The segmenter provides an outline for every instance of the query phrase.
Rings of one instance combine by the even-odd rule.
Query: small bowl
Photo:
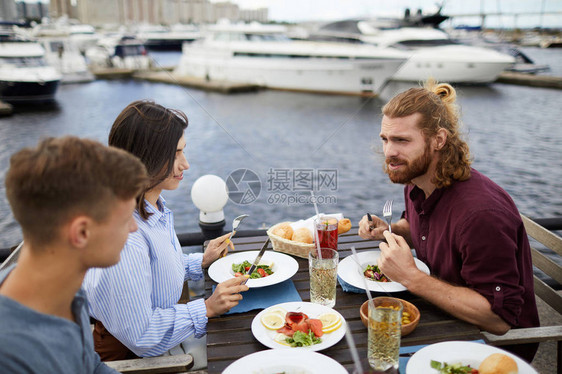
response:
[[[402,299],[396,298],[398,300],[402,303],[403,307],[403,312],[408,312],[410,315],[410,323],[405,325],[401,325],[401,336],[405,336],[411,333],[417,326],[419,322],[420,318],[420,313],[417,307],[411,303]],[[361,319],[366,328],[368,326],[368,301],[366,301],[361,305],[360,312]]]

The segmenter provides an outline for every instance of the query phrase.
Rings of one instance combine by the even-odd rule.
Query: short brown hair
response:
[[[423,87],[412,88],[397,95],[388,102],[382,109],[384,115],[391,118],[405,117],[419,112],[422,116],[418,125],[423,132],[426,140],[437,134],[438,130],[445,129],[447,133],[446,143],[440,151],[440,155],[432,181],[437,188],[448,187],[456,180],[461,181],[470,178],[470,167],[471,163],[469,147],[461,137],[460,128],[459,111],[456,101],[456,91],[451,85],[444,83],[440,84],[430,79]]]
[[[42,141],[34,148],[25,148],[14,154],[10,160],[10,166],[5,179],[6,193],[15,218],[21,226],[25,240],[46,244],[52,242],[58,234],[59,228],[75,215],[84,214],[102,223],[108,216],[115,199],[125,200],[133,198],[143,189],[147,182],[145,167],[137,158],[117,148],[105,146],[98,142],[69,136],[60,138],[48,138]]]

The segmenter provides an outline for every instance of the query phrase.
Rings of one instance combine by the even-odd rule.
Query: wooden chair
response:
[[[5,261],[3,261],[0,265],[0,270],[2,270],[16,263],[18,258],[19,258],[20,252],[23,245],[23,240],[11,253]]]
[[[561,374],[562,366],[562,326],[544,326],[540,327],[532,328],[513,329],[502,335],[496,335],[485,332],[482,333],[485,339],[488,344],[498,346],[514,344],[533,343],[548,341],[557,341],[557,372]],[[525,216],[521,215],[527,234],[541,244],[555,252],[558,256],[562,256],[562,238],[541,226]],[[560,284],[562,284],[562,266],[553,261],[535,248],[531,248],[533,265]],[[555,290],[535,275],[534,282],[535,294],[556,311],[562,315],[562,294]]]
[[[104,362],[110,367],[122,373],[133,374],[142,374],[149,373],[153,374],[174,373],[185,373],[194,365],[193,358],[190,354],[182,354],[184,355],[165,356],[153,357],[138,359],[111,361]]]

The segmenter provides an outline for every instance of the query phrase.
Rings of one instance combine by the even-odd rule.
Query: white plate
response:
[[[273,261],[272,273],[269,277],[254,279],[248,279],[246,285],[250,288],[255,288],[268,286],[280,283],[290,278],[297,272],[299,267],[298,263],[295,259],[288,255],[270,250],[266,250],[262,257],[262,261]],[[238,264],[242,263],[246,260],[252,263],[260,251],[246,251],[230,254],[212,263],[208,270],[209,277],[218,283],[220,283],[234,277],[234,273],[232,269],[232,264]]]
[[[304,350],[277,350],[271,349],[250,354],[239,359],[228,366],[221,374],[238,374],[242,373],[255,374],[273,374],[282,372],[288,374],[349,374],[343,366],[333,359],[324,355],[312,351]]]
[[[381,251],[366,251],[357,253],[358,261],[361,266],[359,267],[354,260],[353,255],[349,255],[341,261],[338,266],[338,276],[347,283],[353,286],[365,290],[364,276],[363,273],[367,266],[368,265],[376,265]],[[397,292],[404,291],[407,289],[403,285],[397,282],[380,282],[366,279],[370,291],[381,292]],[[431,274],[426,264],[416,258],[414,258],[417,267],[427,274]]]
[[[485,358],[494,353],[502,353],[511,357],[515,360],[518,366],[519,374],[537,374],[537,372],[527,363],[518,357],[508,352],[493,346],[474,342],[454,341],[449,341],[430,345],[423,348],[416,352],[409,360],[406,369],[406,374],[415,374],[419,373],[438,374],[437,370],[431,368],[430,363],[433,360],[450,364],[461,363],[477,369],[480,364]]]
[[[341,314],[334,309],[318,304],[307,302],[289,302],[275,305],[263,310],[254,317],[251,325],[251,329],[254,336],[258,341],[269,348],[280,349],[302,350],[319,351],[330,347],[340,341],[345,334],[346,327],[347,323]],[[264,327],[261,321],[261,316],[265,313],[267,313],[270,309],[280,307],[289,312],[302,312],[308,315],[309,318],[315,318],[324,313],[330,312],[338,314],[342,320],[342,325],[336,330],[330,333],[326,333],[321,337],[322,341],[321,343],[306,347],[292,347],[277,343],[274,339],[278,333],[274,330],[270,330]]]

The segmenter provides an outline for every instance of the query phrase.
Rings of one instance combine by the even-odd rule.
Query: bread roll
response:
[[[303,227],[294,231],[291,240],[304,243],[311,244],[313,243],[313,239],[312,234],[308,228],[304,227]]]
[[[344,218],[338,221],[338,234],[341,234],[349,231],[350,230],[352,225],[349,219],[345,218]]]
[[[489,356],[483,360],[478,369],[479,374],[517,374],[518,370],[517,363],[510,357],[504,354],[500,353],[494,353]]]
[[[290,222],[285,222],[278,224],[274,230],[272,232],[273,234],[289,240],[291,240],[291,239],[293,235],[293,230],[290,224]]]

